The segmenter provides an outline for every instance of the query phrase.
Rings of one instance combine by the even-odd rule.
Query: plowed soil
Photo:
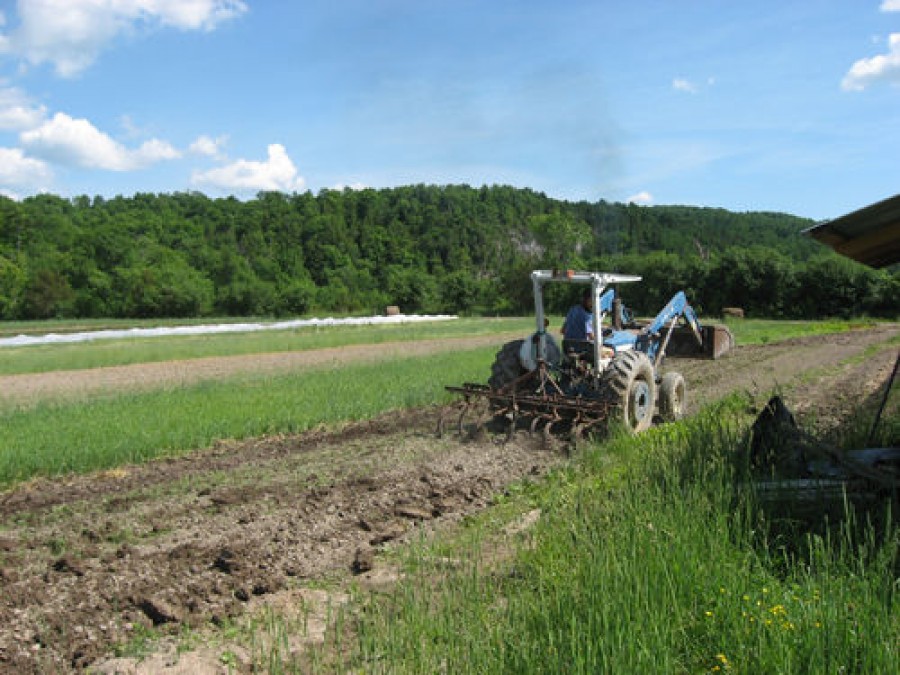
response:
[[[226,442],[187,457],[67,479],[34,481],[0,494],[0,672],[67,672],[93,666],[107,672],[135,672],[140,663],[111,660],[114,646],[130,641],[144,626],[177,632],[180,625],[197,626],[226,622],[261,602],[318,580],[366,573],[380,550],[427,527],[437,527],[484,508],[513,481],[542,474],[567,458],[557,449],[549,449],[523,431],[506,444],[491,435],[475,440],[433,434],[441,409],[422,409],[396,413],[333,431],[262,438],[247,442]],[[761,346],[740,347],[721,361],[671,360],[667,367],[685,374],[694,408],[735,391],[745,391],[761,403],[776,386],[802,420],[827,432],[843,422],[857,403],[879,394],[891,371],[898,350],[887,343],[900,333],[900,326],[893,325],[841,334],[798,339]],[[185,373],[191,363],[158,365]],[[356,348],[347,348],[348,358],[359,358]],[[202,665],[210,673],[223,664]],[[182,673],[197,669],[181,664]],[[99,377],[87,370],[83,378]]]

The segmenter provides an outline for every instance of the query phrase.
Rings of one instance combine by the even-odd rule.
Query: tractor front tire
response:
[[[626,351],[614,359],[604,374],[602,386],[603,398],[612,408],[613,419],[621,421],[630,432],[636,434],[645,431],[652,424],[657,392],[653,367],[648,357],[641,351]]]
[[[520,339],[505,344],[497,353],[492,368],[492,373],[488,381],[489,386],[494,390],[500,390],[521,377],[526,372],[520,362],[519,356],[524,340]]]
[[[659,389],[659,414],[664,422],[672,422],[680,420],[685,415],[686,405],[686,392],[685,381],[682,375],[676,372],[671,372],[664,375],[661,381]]]

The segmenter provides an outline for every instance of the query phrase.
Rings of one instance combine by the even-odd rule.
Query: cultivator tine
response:
[[[549,419],[543,428],[542,435],[542,448],[547,451],[553,450],[555,445],[552,430],[553,425],[560,420],[556,419]]]
[[[509,425],[507,430],[505,442],[510,442],[514,435],[518,417],[518,410],[514,407],[511,411],[509,418]]]
[[[464,432],[463,422],[471,404],[471,399],[467,396],[465,399],[465,401],[460,413],[457,424],[458,432],[462,436]]]
[[[470,436],[470,440],[478,442],[484,439],[485,433],[485,425],[483,420],[479,420],[475,425],[472,431]]]
[[[486,429],[487,425],[494,417],[493,413],[489,408],[487,414],[480,414],[473,429],[470,437],[472,441],[480,442],[484,440],[486,436]]]
[[[581,423],[577,423],[573,425],[570,435],[570,444],[573,451],[577,451],[580,447],[584,438],[584,433],[585,425]]]

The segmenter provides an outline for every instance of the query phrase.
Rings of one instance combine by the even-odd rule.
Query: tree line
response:
[[[800,233],[813,222],[785,214],[679,206],[647,207],[615,203],[560,201],[535,191],[504,186],[418,185],[395,188],[294,193],[264,192],[245,202],[232,197],[215,199],[196,192],[68,199],[43,193],[17,202],[0,196],[0,320],[91,317],[278,316],[326,312],[381,312],[386,305],[397,305],[405,312],[520,314],[532,311],[530,269],[554,267],[603,270],[642,275],[644,283],[622,290],[627,303],[641,313],[656,312],[675,291],[683,288],[703,313],[718,314],[724,306],[742,306],[750,315],[800,318],[861,315],[897,316],[900,285],[898,270],[875,271],[842,258]],[[561,311],[572,299],[570,288],[558,288],[548,298],[553,310]]]

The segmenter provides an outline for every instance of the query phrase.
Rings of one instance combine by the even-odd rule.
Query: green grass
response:
[[[797,534],[793,542],[776,537],[772,521],[761,515],[748,492],[738,489],[741,465],[733,460],[743,438],[735,400],[687,422],[655,429],[639,438],[619,438],[595,448],[574,467],[554,474],[531,498],[544,511],[531,547],[522,546],[506,565],[482,565],[478,550],[457,553],[456,558],[475,561],[463,570],[413,574],[388,597],[371,599],[360,607],[356,649],[339,668],[360,672],[697,673],[702,672],[771,673],[898,672],[900,665],[900,612],[897,607],[898,531],[894,526],[881,539],[852,521],[823,535]],[[421,551],[424,569],[430,552],[425,547]]]
[[[759,319],[729,319],[720,322],[728,326],[734,335],[737,345],[762,344],[771,343],[798,337],[836,333],[865,328],[872,328],[881,322],[866,319],[846,320],[798,321]]]
[[[195,336],[174,336],[147,338],[107,340],[85,343],[0,348],[0,375],[45,372],[194,358],[305,350],[339,346],[461,337],[521,331],[523,335],[533,328],[528,318],[497,319],[485,318],[395,325],[343,326],[232,334]]]
[[[217,439],[252,437],[270,433],[302,431],[319,425],[368,418],[384,412],[446,401],[450,397],[443,386],[468,380],[481,381],[488,370],[496,348],[491,347],[470,351],[457,351],[410,359],[394,359],[370,365],[307,370],[297,374],[268,378],[236,378],[169,390],[119,396],[86,403],[46,403],[31,409],[0,411],[0,486],[36,477],[97,470],[208,447]]]

